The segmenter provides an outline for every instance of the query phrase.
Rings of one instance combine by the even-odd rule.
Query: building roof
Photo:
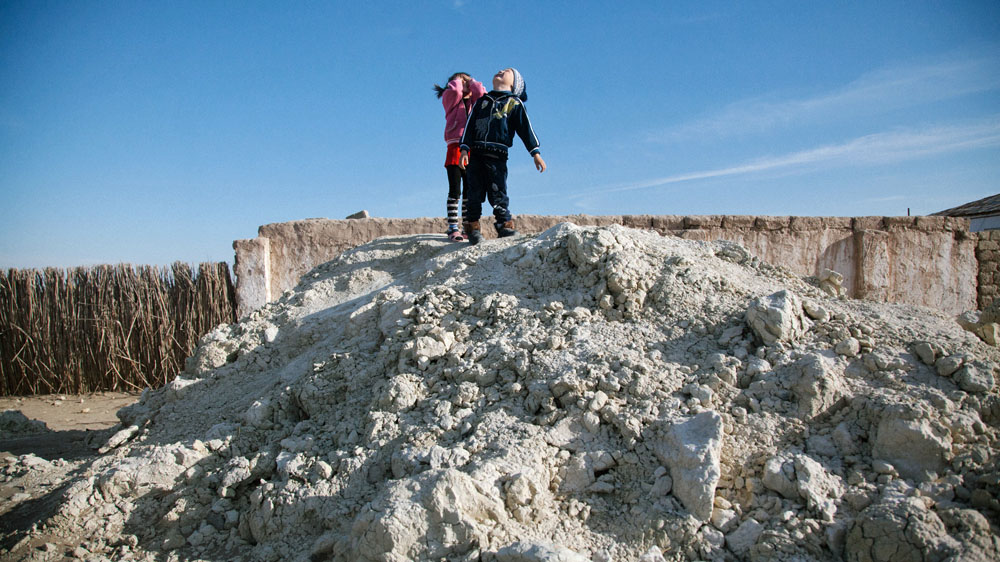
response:
[[[939,216],[962,217],[972,218],[988,216],[1000,215],[1000,194],[996,194],[982,199],[964,204],[959,206],[934,213],[932,215]]]

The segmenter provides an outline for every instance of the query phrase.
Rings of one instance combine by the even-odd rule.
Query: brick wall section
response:
[[[969,233],[969,220],[949,217],[799,217],[723,215],[681,216],[668,215],[558,216],[518,215],[515,219],[517,229],[526,234],[538,233],[564,221],[583,226],[606,226],[614,224],[657,231],[662,234],[703,241],[728,240],[739,243],[765,262],[786,266],[800,275],[817,275],[827,268],[842,273],[850,297],[918,305],[955,315],[978,307],[984,297],[996,296],[996,262],[980,271],[977,254],[995,260],[1000,253],[1000,238],[985,238]],[[350,248],[383,236],[427,234],[443,239],[446,223],[443,218],[393,219],[367,218],[338,220],[312,219],[260,226],[257,239],[234,241],[240,317],[279,296],[294,287],[303,274]],[[486,238],[496,237],[491,226],[484,221],[483,232]],[[980,283],[988,294],[976,294]],[[988,273],[991,284],[981,283]],[[258,278],[265,271],[267,279]]]
[[[991,230],[978,233],[978,239],[976,249],[976,255],[979,264],[978,285],[978,308],[982,310],[991,305],[1000,293],[1000,243],[1000,230]]]

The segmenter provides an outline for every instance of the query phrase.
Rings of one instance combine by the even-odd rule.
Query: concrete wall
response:
[[[729,240],[739,243],[764,261],[785,266],[801,275],[816,275],[829,268],[844,275],[844,286],[851,297],[924,306],[953,314],[975,309],[982,302],[976,290],[981,277],[976,254],[984,255],[979,235],[970,234],[968,220],[948,217],[783,217],[714,215],[706,216],[621,215],[609,216],[547,216],[523,215],[516,217],[516,226],[522,233],[538,233],[560,222],[597,226],[616,224],[697,240]],[[297,284],[300,277],[310,269],[333,258],[345,250],[383,236],[429,233],[443,236],[447,224],[440,218],[394,219],[366,218],[341,220],[313,219],[260,226],[257,239],[235,241],[238,309],[240,317],[274,299]],[[495,236],[491,228],[483,228],[487,239]],[[993,242],[1000,251],[1000,236]]]

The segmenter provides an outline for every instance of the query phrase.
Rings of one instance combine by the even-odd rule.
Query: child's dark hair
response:
[[[460,76],[472,76],[465,72],[456,72],[450,76],[446,82],[446,84],[450,82],[456,78]],[[436,97],[441,98],[445,90],[445,88],[437,84],[432,87],[436,92]]]

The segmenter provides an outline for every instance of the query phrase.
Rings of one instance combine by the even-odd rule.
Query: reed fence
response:
[[[0,277],[0,396],[107,391],[132,391],[159,387],[174,378],[183,368],[185,358],[190,355],[200,337],[220,324],[235,322],[235,292],[227,263],[201,263],[195,273],[188,264],[178,262],[168,267],[120,265],[65,269],[10,269]]]

